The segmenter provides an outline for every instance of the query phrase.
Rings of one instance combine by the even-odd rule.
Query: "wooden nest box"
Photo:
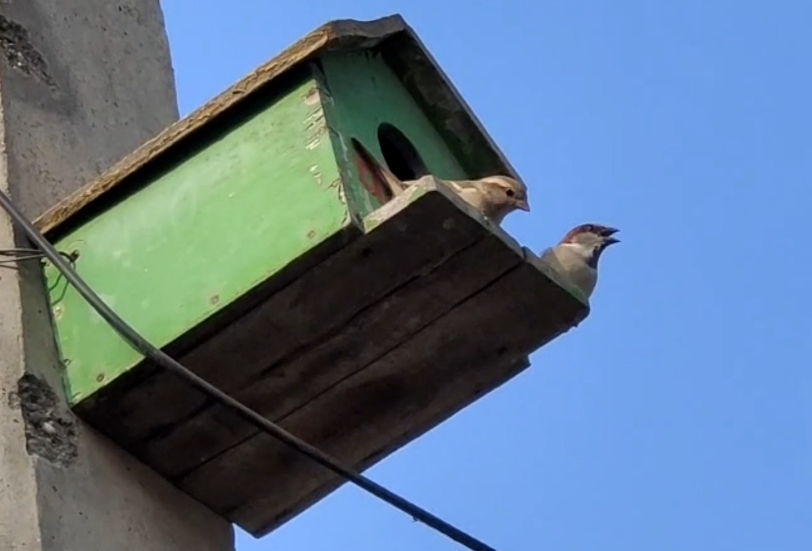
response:
[[[448,180],[514,172],[416,36],[398,15],[370,22],[338,21],[322,26],[188,117],[169,127],[94,181],[43,215],[37,225],[61,251],[79,253],[74,266],[107,303],[145,336],[201,376],[295,434],[358,470],[362,471],[525,369],[529,354],[586,317],[589,305],[534,256],[472,210],[446,187],[427,176],[405,194],[389,202],[352,147],[354,138],[404,180],[425,171]],[[46,273],[69,399],[78,415],[190,495],[254,535],[265,534],[337,488],[344,481],[271,438],[140,356],[47,264]]]

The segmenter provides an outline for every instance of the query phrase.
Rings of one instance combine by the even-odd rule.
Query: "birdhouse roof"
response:
[[[279,83],[309,62],[328,52],[368,49],[382,56],[400,81],[432,121],[443,121],[436,129],[473,178],[498,173],[519,178],[456,89],[412,29],[399,14],[370,21],[340,20],[325,23],[188,116],[176,122],[129,154],[107,171],[41,215],[36,221],[38,228],[47,235],[53,233],[80,212],[85,212],[101,198],[110,199],[110,193],[130,191],[127,184],[135,180],[132,176],[147,166],[164,159],[170,159],[179,146],[187,146],[199,135],[199,131],[234,112],[250,98]]]

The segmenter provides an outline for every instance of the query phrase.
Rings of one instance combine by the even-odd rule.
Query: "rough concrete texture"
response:
[[[234,549],[232,526],[180,491],[75,418],[65,404],[58,357],[40,269],[35,261],[26,261],[17,269],[0,268],[0,551],[226,551]],[[158,0],[0,0],[0,184],[32,218],[88,181],[177,118],[174,79]],[[6,216],[0,212],[0,250],[23,242]]]
[[[173,74],[159,0],[7,0],[0,3],[0,48],[2,52],[2,103],[5,114],[5,129],[15,137],[6,145],[14,151],[9,156],[10,183],[16,199],[28,215],[34,217],[71,191],[81,186],[178,117]]]
[[[67,467],[74,463],[78,455],[77,419],[65,411],[61,406],[58,396],[44,380],[26,372],[18,381],[16,392],[12,391],[8,394],[9,406],[13,408],[19,407],[25,425],[26,447],[29,454],[41,457],[60,467]]]

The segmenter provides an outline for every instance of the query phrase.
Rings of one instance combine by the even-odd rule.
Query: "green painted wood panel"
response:
[[[431,173],[441,179],[461,179],[467,176],[434,126],[380,56],[368,50],[354,52],[343,52],[325,55],[321,60],[320,70],[316,72],[325,97],[325,113],[344,181],[348,199],[358,219],[379,207],[380,203],[362,185],[355,165],[348,156],[351,138],[357,139],[379,159],[383,159],[377,135],[380,124],[389,123],[398,128],[415,147]]]
[[[158,346],[165,346],[352,222],[342,195],[339,174],[315,82],[310,78],[223,134],[139,190],[55,243],[61,251],[79,250],[78,272],[132,325]],[[70,401],[76,404],[137,364],[142,359],[48,266],[46,271],[60,348],[66,364],[66,379]]]

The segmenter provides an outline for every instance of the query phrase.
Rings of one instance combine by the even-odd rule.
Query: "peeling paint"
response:
[[[318,165],[314,163],[309,169],[309,171],[316,181],[320,187],[323,183],[323,175]]]
[[[319,130],[326,129],[326,124],[324,111],[319,107],[311,113],[305,118],[304,123],[307,130]]]
[[[336,189],[337,198],[342,204],[347,205],[347,198],[343,181],[340,177],[331,182],[330,187]],[[346,209],[342,218],[342,225],[350,223],[352,219],[351,209]]]
[[[308,114],[304,119],[306,142],[304,147],[308,150],[313,150],[317,148],[321,145],[323,137],[327,134],[329,130],[326,123],[326,117],[319,101],[318,107]]]
[[[342,184],[341,180],[337,180],[336,190],[339,201],[343,204],[347,204],[347,198],[345,192],[344,186]]]
[[[321,100],[320,95],[318,88],[315,85],[313,88],[309,89],[306,93],[304,97],[304,101],[305,105],[312,106],[319,104]]]
[[[305,148],[308,150],[314,150],[318,148],[321,144],[321,140],[320,137],[315,137],[305,144]]]
[[[349,206],[349,204],[344,181],[350,181],[353,177],[349,170],[350,165],[349,158],[350,151],[342,133],[332,128],[328,127],[332,137],[334,148],[337,152],[337,156],[343,162],[339,162],[341,178],[335,180],[331,185],[337,188],[339,200],[344,204]],[[342,219],[342,223],[349,223],[353,218],[353,209],[348,209]]]

